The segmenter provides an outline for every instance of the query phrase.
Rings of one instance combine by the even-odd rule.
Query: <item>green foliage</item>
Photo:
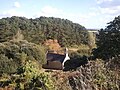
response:
[[[17,81],[19,82],[16,82],[16,89],[22,89],[22,88],[26,90],[54,90],[54,85],[52,79],[53,78],[49,76],[49,73],[45,73],[40,71],[39,66],[39,64],[35,62],[31,61],[27,61],[29,62],[26,62],[24,66],[22,66],[16,70],[18,70],[18,73],[20,76]],[[24,82],[22,80],[23,78]]]
[[[66,71],[70,70],[74,70],[73,69],[75,70],[82,65],[84,66],[84,65],[88,63],[88,57],[89,57],[91,53],[90,50],[85,47],[81,49],[79,49],[76,51],[69,53],[70,58],[71,59],[65,62],[65,66],[64,70],[68,70]],[[73,47],[73,49],[74,49],[74,48]]]
[[[12,73],[16,72],[17,67],[18,67],[17,63],[12,60],[14,59],[9,59],[4,55],[1,54],[0,57],[0,74],[5,73]]]
[[[30,89],[35,90],[33,89],[42,90],[55,90],[54,84],[52,79],[53,78],[48,75],[50,74],[44,73],[40,73],[38,77],[32,79],[30,83],[28,83],[26,89]]]
[[[32,62],[31,63],[31,60],[24,64],[26,65],[20,68],[23,69],[25,69],[21,73],[10,76],[3,74],[3,78],[0,78],[0,86],[2,82],[2,85],[10,87],[13,87],[13,89],[20,90],[74,90],[76,89],[81,90],[85,89],[96,90],[96,89],[101,90],[119,90],[120,84],[120,76],[119,69],[117,73],[115,69],[113,70],[114,71],[110,70],[109,65],[105,64],[103,60],[89,61],[89,63],[83,67],[82,66],[76,69],[78,70],[74,71],[69,71],[65,72],[61,71],[53,71],[45,72],[41,70],[38,69],[38,63]]]
[[[115,68],[114,71],[110,70],[107,64],[104,64],[104,61],[100,60],[98,60],[94,62],[94,65],[93,63],[91,67],[92,71],[91,69],[92,73],[92,78],[93,82],[95,85],[94,86],[95,88],[99,88],[100,90],[104,90],[102,89],[107,90],[119,90],[120,82],[119,84],[120,77],[118,73],[120,72],[116,72]]]
[[[45,55],[44,48],[42,46],[38,46],[38,45],[31,43],[26,42],[28,41],[23,41],[17,42],[12,41],[8,42],[0,43],[0,73],[15,73],[17,68],[20,66],[24,65],[28,60],[34,61],[40,64],[38,65],[41,66],[44,62],[45,64],[46,59],[45,61]]]
[[[96,48],[93,52],[94,56],[98,58],[107,59],[118,56],[120,55],[120,16],[116,17],[112,22],[108,23],[108,25],[105,29],[101,29],[99,32],[98,36],[97,34],[97,41],[96,46],[97,44],[97,50]]]
[[[7,77],[6,77],[5,73],[4,76],[2,76],[2,79],[0,76],[0,87],[11,86],[15,88],[17,90],[55,90],[54,83],[52,77],[50,75],[51,73],[44,72],[39,68],[39,64],[36,62],[32,60],[28,60],[23,66],[18,67],[17,72],[16,74],[12,74],[8,79],[8,74]]]
[[[64,70],[66,71],[71,70],[75,70],[82,65],[84,66],[84,65],[88,63],[88,61],[87,56],[83,55],[84,56],[79,55],[81,54],[77,52],[74,52],[70,54],[70,60],[69,60],[65,62],[65,66]]]
[[[30,81],[33,77],[37,77],[39,75],[38,71],[39,73],[39,64],[38,64],[35,62],[27,61],[25,65],[23,66],[22,66],[21,70],[22,68],[24,72],[22,73],[24,77],[25,75],[25,79],[28,81],[26,82],[30,82]]]
[[[90,56],[91,54],[91,53],[90,49],[80,49],[76,51],[82,56],[85,55],[86,56]]]
[[[89,47],[91,49],[94,48],[96,45],[95,44],[96,43],[96,34],[97,34],[97,32],[95,33],[95,32],[88,32],[88,39],[90,39],[88,40],[88,45],[89,45]],[[88,29],[89,30],[89,29]],[[97,30],[96,31],[97,31]]]
[[[18,17],[14,16],[10,18],[4,18],[0,19],[0,42],[4,42],[13,39],[18,32],[19,31],[21,31],[21,35],[22,33],[24,37],[27,41],[34,43],[38,43],[36,44],[43,43],[45,40],[50,39],[57,39],[62,46],[65,46],[76,45],[74,44],[78,45],[82,43],[83,44],[87,44],[88,42],[88,33],[85,28],[85,27],[82,26],[66,19],[55,18],[51,17],[42,17],[34,19],[29,19],[22,17]],[[17,37],[19,38],[22,36]]]

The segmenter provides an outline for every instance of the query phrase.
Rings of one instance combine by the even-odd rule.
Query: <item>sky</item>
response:
[[[59,18],[66,19],[70,20],[75,23],[78,23],[89,29],[99,29],[104,28],[106,27],[108,22],[112,21],[113,19],[119,15],[120,15],[120,0],[0,0],[0,18],[2,18],[14,16],[20,16],[28,18],[37,18],[41,16],[51,17],[55,17]]]

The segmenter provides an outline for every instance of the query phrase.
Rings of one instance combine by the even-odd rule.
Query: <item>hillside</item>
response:
[[[16,34],[20,30],[23,35],[25,40],[38,44],[40,44],[47,40],[48,39],[57,39],[60,45],[63,46],[79,45],[82,44],[88,44],[88,33],[84,26],[78,24],[73,22],[66,19],[63,19],[51,17],[41,17],[33,19],[28,19],[24,17],[18,17],[14,16],[9,18],[10,17],[0,19],[0,42],[3,42],[11,40]]]
[[[13,17],[0,19],[0,90],[120,90],[120,52],[119,48],[120,40],[120,30],[119,32],[120,26],[120,16],[110,23],[106,29],[101,29],[97,35],[91,32],[87,32],[83,26],[74,23],[68,20],[58,18],[48,17],[42,17],[34,19],[29,19],[22,17]],[[67,60],[64,65],[64,69],[62,70],[42,69],[42,65],[46,63],[46,51],[50,50],[55,53],[60,53],[66,47],[61,46],[68,46],[70,60]]]

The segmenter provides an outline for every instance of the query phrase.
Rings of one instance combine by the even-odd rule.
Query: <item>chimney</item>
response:
[[[68,48],[65,48],[65,57],[63,63],[62,64],[64,68],[64,64],[67,60],[71,60],[70,59],[68,55]]]

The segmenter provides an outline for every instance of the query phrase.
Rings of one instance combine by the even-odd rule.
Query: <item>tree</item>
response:
[[[88,44],[88,35],[87,31],[85,27],[76,23],[73,23],[73,22],[66,19],[55,18],[53,17],[41,17],[33,19],[28,19],[24,17],[18,17],[14,16],[10,18],[4,18],[0,19],[0,42],[4,42],[9,41],[15,37],[16,37],[16,34],[19,34],[18,31],[20,31],[20,34],[23,35],[24,36],[24,40],[26,40],[33,43],[40,44],[44,43],[45,40],[50,39],[57,39],[60,45],[63,46],[68,46],[84,44]],[[19,37],[20,39],[20,36],[18,35]]]
[[[101,58],[106,60],[111,58],[114,57],[118,57],[120,54],[120,16],[117,17],[112,21],[109,23],[108,22],[108,26],[104,29],[102,29],[100,30],[98,35],[97,36],[97,44],[96,42],[97,48],[93,50],[93,55],[98,58]]]
[[[27,61],[28,62],[29,61],[34,62],[39,65],[39,68],[41,68],[42,64],[46,63],[45,52],[45,48],[42,46],[32,43],[27,42],[26,40],[22,40],[18,42],[19,41],[12,40],[8,42],[6,42],[0,43],[0,73],[9,73],[7,74],[15,73],[17,71],[17,67],[18,68],[25,65]]]

